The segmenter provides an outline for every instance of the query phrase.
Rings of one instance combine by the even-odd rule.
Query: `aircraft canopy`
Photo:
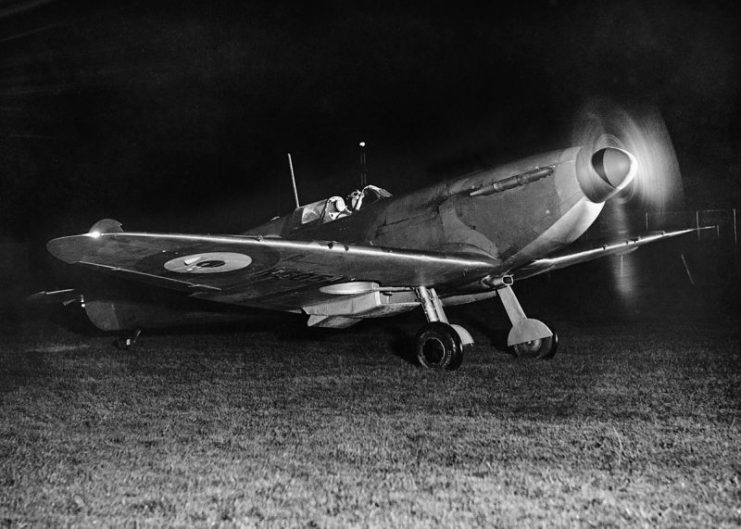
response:
[[[345,200],[340,196],[333,196],[313,203],[307,204],[298,208],[296,215],[300,220],[298,224],[302,226],[314,223],[324,224],[345,217],[349,216],[375,202],[391,197],[391,193],[379,187],[372,185],[367,185],[361,190],[354,190]]]

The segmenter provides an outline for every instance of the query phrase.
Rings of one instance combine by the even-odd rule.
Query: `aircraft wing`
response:
[[[653,232],[631,238],[590,247],[576,249],[571,247],[568,253],[558,253],[544,258],[536,259],[513,272],[516,279],[523,279],[535,276],[540,274],[596,259],[604,256],[624,254],[631,252],[642,246],[656,241],[706,229],[712,229],[716,227],[710,227],[692,228],[673,231],[665,231]]]
[[[353,281],[370,281],[386,287],[423,285],[433,287],[472,281],[493,271],[499,263],[485,256],[470,254],[453,255],[433,252],[400,250],[326,241],[303,241],[269,237],[236,235],[200,235],[93,231],[87,234],[58,238],[49,242],[47,248],[56,257],[66,262],[142,283],[187,292],[197,297],[249,306],[293,310],[328,298],[318,289],[324,285]]]

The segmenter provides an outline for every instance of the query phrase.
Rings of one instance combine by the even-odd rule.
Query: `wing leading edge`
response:
[[[644,235],[605,244],[593,247],[576,250],[572,249],[569,253],[562,253],[543,258],[537,259],[518,269],[514,273],[515,279],[524,279],[548,272],[611,255],[616,255],[630,252],[644,245],[661,240],[707,229],[714,229],[714,227],[691,228],[673,231],[664,231],[648,233]]]
[[[301,307],[328,297],[318,290],[323,285],[348,281],[372,281],[384,286],[441,286],[473,281],[492,272],[500,263],[485,256],[473,254],[445,254],[433,252],[401,250],[327,241],[303,241],[255,236],[229,235],[201,235],[94,231],[87,234],[58,238],[47,243],[48,251],[62,261],[87,267],[139,282],[190,292],[195,296],[233,303],[282,309]]]

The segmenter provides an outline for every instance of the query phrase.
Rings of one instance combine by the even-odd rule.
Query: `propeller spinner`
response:
[[[582,166],[577,175],[580,187],[586,196],[593,202],[603,202],[610,198],[630,184],[636,173],[637,162],[631,154],[621,149],[613,147],[605,147],[594,152],[587,167]]]

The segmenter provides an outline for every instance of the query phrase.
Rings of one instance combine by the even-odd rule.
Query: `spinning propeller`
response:
[[[646,231],[642,216],[645,211],[658,212],[681,206],[684,199],[678,162],[665,125],[658,112],[654,110],[632,113],[605,100],[596,100],[585,105],[579,114],[572,138],[572,144],[584,146],[577,162],[580,166],[576,174],[591,175],[578,180],[587,197],[596,202],[607,201],[600,217],[610,235],[626,237]],[[618,262],[613,262],[613,275],[618,293],[624,305],[629,305],[638,291],[636,283],[638,274],[637,261],[624,254]]]
[[[571,144],[584,146],[581,164],[588,163],[606,185],[611,185],[618,192],[611,195],[617,198],[613,201],[625,206],[630,204],[631,209],[660,211],[682,202],[681,176],[675,153],[665,125],[657,111],[653,110],[633,114],[613,104],[601,100],[588,103],[579,114]]]

